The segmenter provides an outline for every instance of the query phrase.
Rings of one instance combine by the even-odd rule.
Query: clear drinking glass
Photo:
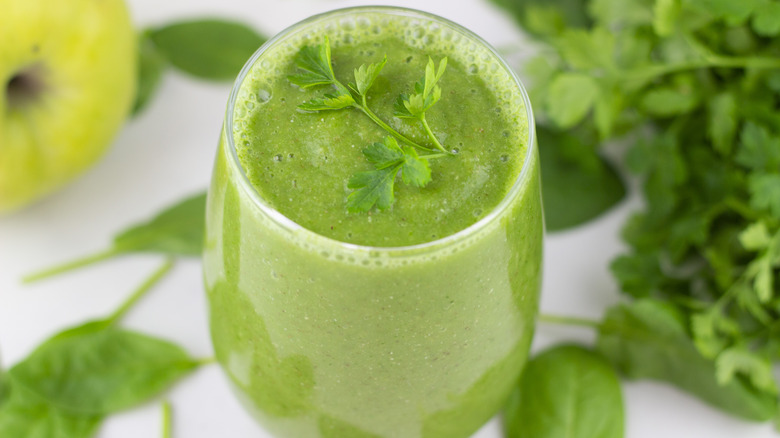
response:
[[[287,29],[260,48],[244,67],[231,92],[208,199],[204,274],[210,306],[211,333],[217,357],[248,410],[276,437],[303,438],[454,438],[470,436],[502,407],[526,360],[537,310],[541,270],[543,229],[538,160],[531,108],[526,92],[513,72],[482,39],[457,24],[427,13],[392,7],[359,7],[335,11],[312,17]],[[245,79],[269,48],[325,22],[338,26],[350,21],[385,16],[401,16],[446,29],[464,44],[475,44],[516,82],[516,104],[525,107],[525,141],[528,146],[522,170],[510,191],[495,209],[473,225],[453,235],[426,243],[401,247],[369,247],[340,242],[305,229],[269,206],[249,181],[237,155],[234,120]]]

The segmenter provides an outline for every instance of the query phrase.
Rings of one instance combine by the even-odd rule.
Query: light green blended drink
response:
[[[538,303],[543,232],[538,163],[531,110],[524,90],[509,68],[484,41],[456,24],[432,15],[400,8],[362,7],[336,11],[313,17],[284,31],[261,48],[247,63],[231,94],[208,202],[205,278],[210,304],[212,337],[218,359],[246,406],[274,436],[294,438],[467,438],[500,409],[526,362]],[[355,175],[380,169],[364,152],[375,143],[398,143],[397,153],[427,157],[431,182],[408,185],[405,166],[384,174],[395,178],[392,203],[362,211],[354,207]],[[328,44],[334,73],[344,84],[355,82],[354,69],[388,60],[367,92],[364,104],[381,124],[357,107],[304,112],[298,106],[329,93],[362,102],[357,84],[345,91],[331,84],[300,88],[301,54],[316,54]],[[439,67],[445,57],[448,65],[439,81],[440,99],[426,111],[425,120],[398,117],[397,96],[415,92],[414,83],[422,77],[430,60]]]

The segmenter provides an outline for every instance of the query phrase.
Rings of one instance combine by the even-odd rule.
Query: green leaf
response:
[[[766,304],[774,297],[774,275],[771,258],[767,257],[762,257],[751,263],[750,267],[755,267],[756,274],[753,285],[757,296],[760,302]]]
[[[768,247],[771,241],[771,237],[768,231],[766,224],[763,222],[757,222],[748,226],[739,236],[739,240],[742,246],[747,250],[752,251],[756,251],[764,249]]]
[[[753,421],[766,421],[774,417],[778,408],[776,395],[760,390],[740,375],[721,386],[716,379],[716,367],[714,362],[702,356],[690,339],[679,311],[668,303],[647,299],[628,304],[615,306],[608,311],[600,329],[597,341],[597,348],[617,368],[628,377],[634,379],[650,379],[668,382],[731,414]]]
[[[669,117],[690,112],[693,109],[699,104],[699,99],[697,95],[693,93],[685,93],[673,88],[663,87],[657,87],[650,90],[644,94],[641,100],[641,106],[643,110],[655,116],[664,117]]]
[[[768,394],[777,394],[778,390],[773,376],[771,363],[768,358],[760,356],[750,351],[743,345],[735,345],[723,351],[718,357],[716,361],[716,377],[720,385],[726,385],[735,379],[738,372],[743,374],[749,377],[750,381],[754,387]]]
[[[765,37],[774,37],[780,34],[780,2],[776,1],[764,1],[757,7],[753,16],[751,24],[756,33]]]
[[[299,109],[306,111],[338,110],[354,106],[356,102],[352,96],[348,92],[342,91],[338,91],[334,94],[325,94],[323,98],[313,99],[298,106]]]
[[[724,92],[712,97],[708,103],[707,135],[712,142],[717,151],[724,155],[728,155],[733,148],[733,144],[737,128],[737,106],[736,99],[733,93],[728,92]]]
[[[133,116],[139,114],[147,105],[158,88],[163,73],[168,66],[167,61],[150,37],[149,32],[143,32],[139,38],[138,55],[138,82],[136,99],[132,112]]]
[[[401,170],[402,181],[406,184],[415,187],[425,187],[431,180],[431,171],[428,160],[419,157],[415,149],[407,146],[408,147],[404,147],[404,161]]]
[[[404,161],[404,152],[399,146],[394,137],[386,136],[383,143],[375,142],[362,151],[367,160],[373,164],[378,170],[397,165]]]
[[[764,325],[768,325],[772,323],[775,318],[769,313],[770,307],[764,307],[764,303],[762,303],[756,290],[749,285],[739,283],[733,286],[737,289],[735,293],[738,305],[746,310],[748,314]],[[731,337],[736,338],[739,334],[738,329],[737,332]]]
[[[361,172],[352,176],[348,183],[348,188],[356,190],[349,194],[347,201],[347,208],[349,212],[355,213],[369,211],[375,204],[379,210],[386,210],[394,203],[394,194],[393,196],[395,177],[401,165],[378,170]]]
[[[495,4],[504,8],[511,13],[521,26],[530,34],[540,37],[550,37],[558,35],[566,28],[589,27],[591,22],[586,9],[587,2],[579,0],[490,0]]]
[[[133,226],[117,235],[114,240],[114,247],[121,252],[150,252],[170,255],[193,256],[198,257],[202,254],[205,223],[205,212],[206,194],[202,193],[189,197],[162,211],[148,222]]]
[[[716,326],[717,322],[722,316],[717,312],[717,308],[711,308],[711,310],[704,313],[691,315],[691,327],[694,343],[699,351],[707,358],[715,358],[727,345],[727,341],[720,337]],[[728,382],[722,382],[718,382],[724,384]]]
[[[90,438],[94,436],[102,420],[101,416],[89,415],[74,415],[61,410],[52,405],[45,402],[37,395],[32,393],[21,385],[13,385],[11,396],[6,404],[0,408],[0,437],[17,438]]]
[[[394,116],[404,119],[415,119],[417,118],[407,107],[405,103],[409,101],[410,97],[407,93],[401,93],[394,104]]]
[[[353,176],[348,183],[348,188],[357,189],[348,196],[348,211],[353,212],[369,211],[375,204],[381,211],[390,207],[394,201],[393,193],[396,174],[400,170],[404,183],[416,187],[424,187],[431,179],[431,171],[427,159],[418,155],[415,149],[409,146],[400,147],[396,139],[391,136],[386,136],[383,143],[373,143],[362,151],[364,155],[378,170],[359,173]]]
[[[622,200],[626,192],[623,182],[612,166],[596,154],[590,145],[583,144],[581,139],[571,134],[553,131],[540,125],[537,129],[537,136],[539,145],[545,217],[547,231],[559,231],[585,223],[604,213]],[[589,166],[583,165],[585,159],[566,153],[573,149],[592,156]]]
[[[356,83],[356,90],[359,94],[364,96],[372,86],[387,61],[386,55],[380,63],[373,63],[368,65],[363,64],[358,68],[354,70],[354,74]]]
[[[401,94],[394,105],[394,116],[401,118],[422,118],[425,112],[431,108],[441,97],[441,89],[437,84],[445,72],[448,59],[445,56],[440,62],[437,70],[432,59],[429,58],[423,78],[414,85],[415,93],[409,94]]]
[[[638,26],[651,24],[653,20],[653,10],[651,2],[643,0],[591,0],[588,4],[588,9],[591,15],[595,20],[597,24],[608,28],[622,28],[628,26]]]
[[[443,75],[446,69],[448,59],[445,56],[440,62],[437,70],[433,61],[430,57],[426,66],[424,80],[422,84],[423,88],[423,96],[427,98],[433,91],[436,85]]]
[[[554,44],[564,61],[576,69],[584,71],[590,70],[611,71],[616,68],[615,55],[616,42],[614,33],[606,28],[602,27],[596,27],[589,30],[579,29],[571,29],[564,31],[560,37],[555,39]]]
[[[542,353],[527,363],[518,387],[512,396],[504,414],[506,434],[507,438],[622,438],[624,433],[624,412],[620,383],[614,370],[606,360],[598,354],[577,346],[570,345],[555,347]]]
[[[679,0],[656,0],[654,4],[654,11],[653,28],[657,35],[662,36],[670,36],[677,30],[677,24],[681,14],[681,5]]]
[[[668,249],[671,259],[676,263],[682,261],[688,255],[689,251],[703,245],[708,240],[711,223],[713,218],[705,212],[696,210],[676,218],[669,228],[669,237],[666,245]]]
[[[653,254],[636,253],[628,255],[621,255],[612,262],[610,266],[611,271],[620,285],[622,291],[634,297],[647,297],[653,294],[661,285],[663,281],[663,275],[657,255]]]
[[[750,176],[748,183],[749,189],[751,196],[750,202],[753,207],[759,210],[769,210],[773,216],[780,219],[780,173],[760,173],[760,172]]]
[[[201,19],[170,24],[162,27],[150,30],[148,34],[159,50],[175,68],[199,78],[211,80],[234,80],[245,63],[258,48],[265,42],[265,38],[246,25],[232,21],[213,19]]]
[[[609,138],[613,133],[616,125],[625,106],[625,98],[621,93],[615,90],[603,90],[596,101],[593,110],[593,120],[600,137],[603,139]]]
[[[13,381],[65,412],[89,415],[106,415],[141,404],[166,389],[177,380],[194,370],[198,365],[183,349],[169,342],[106,325],[104,321],[97,321],[67,330],[51,338],[36,349],[31,355],[10,370]]]
[[[552,121],[562,128],[570,128],[581,122],[591,109],[600,94],[599,84],[591,76],[579,73],[559,73],[551,83],[546,103],[547,112]]]
[[[776,171],[780,170],[780,138],[772,135],[768,129],[753,122],[747,122],[741,132],[740,139],[740,144],[735,159],[737,163],[754,170],[761,170]]]
[[[336,80],[332,65],[331,50],[328,37],[326,36],[323,43],[316,46],[306,46],[301,49],[296,57],[296,66],[304,72],[302,73],[287,77],[292,83],[302,88],[306,88],[317,85],[333,84]]]

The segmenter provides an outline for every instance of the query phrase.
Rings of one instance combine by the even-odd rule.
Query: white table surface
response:
[[[172,73],[165,76],[159,93],[143,115],[127,123],[104,160],[64,190],[17,214],[0,219],[0,350],[4,367],[22,359],[39,343],[58,330],[111,312],[161,261],[155,256],[129,256],[51,280],[28,286],[21,285],[18,278],[33,270],[105,248],[114,232],[207,185],[230,84],[214,85]],[[522,37],[510,18],[484,0],[372,1],[309,0],[128,0],[138,27],[165,23],[174,19],[218,15],[245,20],[269,36],[312,14],[340,7],[364,4],[388,4],[419,8],[449,18],[475,31],[497,47],[522,46]],[[617,231],[629,213],[639,206],[636,195],[597,221],[573,231],[547,237],[542,309],[546,312],[598,318],[606,307],[619,299],[617,288],[607,269],[608,262],[622,250]],[[627,438],[759,438],[776,436],[771,426],[751,424],[729,417],[668,386],[650,382],[626,383]],[[185,346],[196,357],[212,356],[207,328],[205,299],[198,260],[186,260],[129,314],[125,326],[173,340]],[[209,366],[188,377],[167,395],[174,408],[174,436],[181,438],[271,438],[246,414],[230,392],[224,376],[216,366]],[[102,438],[160,437],[160,408],[156,402],[107,419],[98,436]],[[580,329],[539,326],[534,350],[564,340],[592,341],[594,335]],[[498,438],[502,436],[499,420],[493,419],[474,438]]]

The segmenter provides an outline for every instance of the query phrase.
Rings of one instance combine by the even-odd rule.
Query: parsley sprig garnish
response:
[[[366,212],[375,206],[381,210],[389,209],[394,202],[395,181],[399,172],[404,183],[416,187],[425,187],[432,179],[428,160],[450,155],[432,131],[426,119],[426,112],[441,98],[442,92],[438,83],[445,71],[447,64],[447,57],[441,60],[437,69],[433,60],[429,58],[424,75],[414,86],[414,93],[400,95],[394,107],[394,115],[400,118],[420,121],[432,146],[422,145],[394,129],[384,121],[369,107],[367,94],[387,62],[386,56],[378,63],[364,64],[354,70],[354,82],[346,85],[337,78],[333,69],[329,39],[325,37],[324,42],[316,46],[304,46],[296,56],[296,65],[301,71],[288,77],[290,82],[304,89],[319,86],[330,86],[333,91],[299,105],[298,109],[314,112],[340,110],[352,108],[360,111],[389,134],[380,142],[376,142],[363,149],[363,154],[370,163],[374,165],[374,170],[357,173],[348,180],[348,188],[355,190],[347,197],[347,209],[351,212]],[[441,152],[419,155],[417,150],[428,152]]]

